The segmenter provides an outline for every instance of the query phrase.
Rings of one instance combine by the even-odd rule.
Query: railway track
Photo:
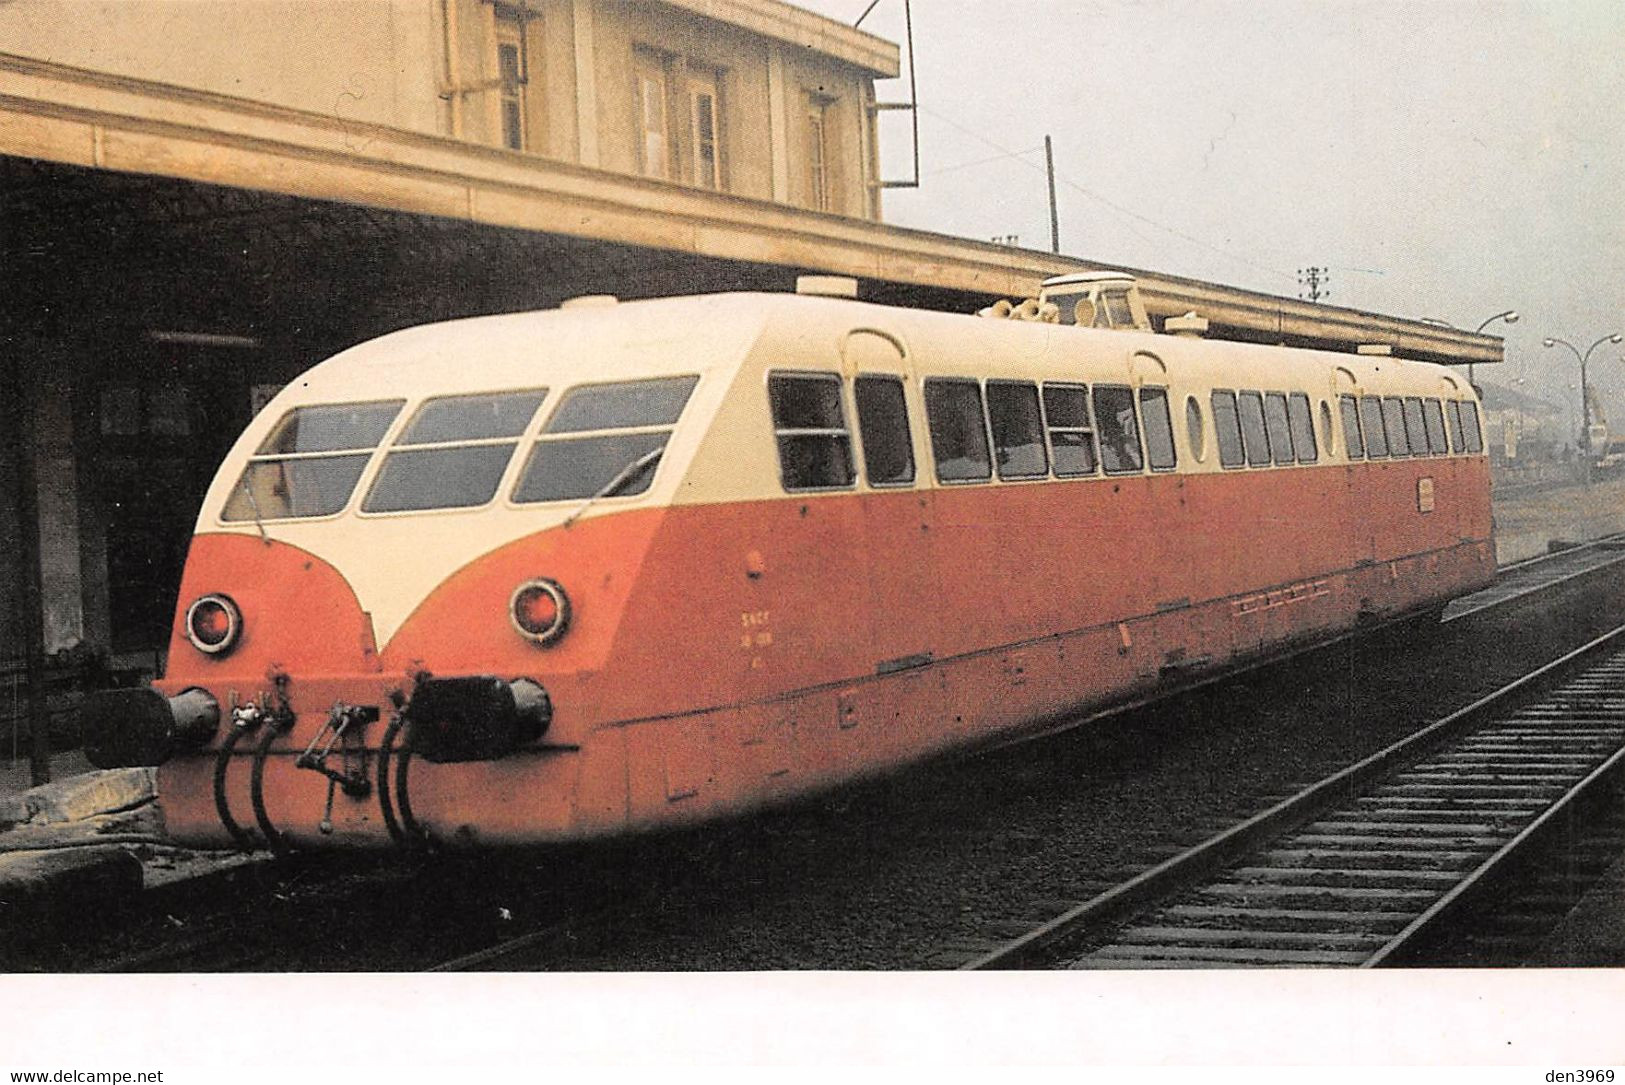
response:
[[[718,829],[676,845],[684,859],[672,860],[668,848],[637,850],[628,870],[608,861],[589,876],[574,860],[505,879],[445,909],[432,905],[456,879],[406,877],[396,868],[314,896],[279,885],[286,867],[220,923],[179,911],[187,925],[124,941],[122,950],[51,963],[52,970],[176,971],[273,970],[710,967],[953,967],[1093,894],[1104,893],[1185,847],[1233,824],[1334,765],[1330,750],[1267,789],[1268,799],[1242,788],[1227,800],[1186,803],[1194,815],[1169,833],[1168,818],[1152,817],[1143,828],[1104,829],[1081,847],[1066,836],[1060,811],[1075,804],[1082,819],[1106,817],[1121,802],[1108,791],[1098,802],[1067,799],[1082,778],[1107,786],[1120,771],[1137,780],[1146,738],[1143,721],[1116,738],[1072,740],[1030,757],[1013,752],[994,765],[924,770],[882,789],[847,793],[809,810],[779,814],[762,825]],[[830,883],[842,881],[830,852],[849,854],[857,846],[877,868],[924,861],[951,866],[992,850],[1006,856],[1009,869],[966,898],[969,915],[1007,917],[984,923],[924,958],[903,948],[902,931],[927,927],[925,917],[856,925],[847,890],[798,889],[767,906],[794,928],[774,935],[754,916],[751,940],[725,934],[725,917],[741,893],[726,882],[746,867],[758,881],[804,887],[807,874],[831,865]],[[1509,568],[1488,606],[1530,597],[1625,557],[1625,551],[1601,545],[1568,550]],[[1192,721],[1158,728],[1170,740],[1199,727],[1210,712],[1240,710],[1254,695],[1246,692],[1194,707]],[[987,812],[966,811],[959,802],[933,807],[936,794],[969,795],[968,788],[989,795]],[[1439,713],[1474,698],[1502,680],[1469,684],[1438,705]],[[1039,882],[1026,907],[1008,908],[981,898],[1014,896],[1029,877]],[[815,947],[854,937],[870,946],[858,956]],[[832,924],[848,934],[814,939],[793,932]],[[403,925],[397,912],[402,897],[421,899]],[[1342,675],[1346,664],[1321,661],[1310,672]],[[669,874],[648,878],[653,855]],[[807,893],[839,899],[811,905]],[[356,931],[365,931],[366,947],[356,952]],[[633,900],[647,892],[654,902],[643,908]],[[1153,713],[1159,722],[1171,715],[1167,705]],[[513,921],[492,919],[512,906]],[[365,888],[376,879],[390,886],[382,891]],[[317,867],[299,889],[322,877]],[[855,830],[852,818],[877,826]],[[875,887],[883,899],[899,890]]]
[[[1487,588],[1452,602],[1444,610],[1441,621],[1449,623],[1528,595],[1556,587],[1568,581],[1625,560],[1625,535],[1612,535],[1509,565],[1500,571],[1494,584]]]
[[[1586,804],[1618,784],[1625,765],[1625,628],[1621,626],[1425,729],[1271,807],[1257,816],[1026,932],[964,966],[981,969],[1061,965],[1075,968],[1384,966],[1408,963],[1476,906]]]

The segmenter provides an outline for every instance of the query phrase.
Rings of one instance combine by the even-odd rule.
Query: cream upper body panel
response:
[[[509,542],[572,520],[669,502],[720,401],[763,321],[745,296],[718,296],[475,318],[403,330],[350,348],[306,372],[281,392],[249,425],[216,475],[200,513],[197,532],[257,535],[302,548],[338,568],[372,617],[376,641],[382,648],[429,591],[461,567]],[[646,491],[630,496],[519,503],[511,497],[531,446],[566,391],[579,386],[665,376],[699,378]],[[543,390],[548,394],[517,442],[494,498],[480,506],[372,513],[361,511],[389,450],[424,401],[443,396]],[[342,509],[329,515],[296,518],[225,516],[252,460],[288,413],[301,407],[380,401],[402,403]]]
[[[1343,457],[1335,397],[1343,393],[1472,398],[1466,383],[1441,367],[1389,358],[1337,354],[904,309],[830,298],[758,294],[722,294],[467,319],[405,330],[358,345],[315,367],[284,389],[248,427],[213,480],[197,531],[259,535],[303,548],[339,568],[373,618],[377,643],[384,645],[431,589],[464,565],[510,541],[580,519],[634,508],[785,499],[767,382],[776,373],[883,373],[901,378],[905,390],[918,488],[937,487],[921,388],[932,377],[1166,387],[1180,474],[1221,471],[1211,449],[1193,450],[1183,413],[1188,399],[1205,412],[1213,388],[1306,393],[1319,417],[1327,405],[1321,463]],[[679,376],[699,378],[645,491],[630,495],[522,503],[512,499],[528,453],[567,391],[582,385]],[[424,402],[438,397],[543,390],[547,395],[519,436],[494,497],[479,506],[383,512],[362,511],[387,455]],[[288,412],[304,406],[379,402],[400,402],[341,510],[305,518],[225,514],[251,463]],[[842,400],[846,429],[858,432],[849,384]]]

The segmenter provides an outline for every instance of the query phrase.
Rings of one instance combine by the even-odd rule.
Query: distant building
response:
[[[1573,442],[1572,418],[1559,406],[1516,389],[1484,381],[1480,386],[1485,411],[1488,448],[1493,461],[1510,463],[1554,460],[1563,446]]]

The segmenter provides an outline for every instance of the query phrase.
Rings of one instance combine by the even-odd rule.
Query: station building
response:
[[[198,504],[216,464],[260,404],[305,368],[345,346],[412,323],[547,306],[586,292],[635,297],[734,289],[788,290],[801,272],[853,275],[866,299],[971,311],[999,297],[1031,296],[1043,278],[1105,265],[885,225],[876,130],[881,98],[898,101],[899,46],[776,0],[225,0],[14,0],[0,4],[0,290],[0,680],[0,696],[13,705],[31,647],[62,673],[90,660],[145,673],[161,669],[176,587]],[[1398,354],[1456,363],[1499,360],[1500,340],[1430,325],[1136,271],[1154,321],[1197,310],[1218,336],[1342,349],[1383,342]]]

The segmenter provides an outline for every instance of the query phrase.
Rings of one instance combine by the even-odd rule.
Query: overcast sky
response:
[[[1502,309],[1518,309],[1521,321],[1486,329],[1507,336],[1508,366],[1480,368],[1481,381],[1529,377],[1528,391],[1577,404],[1578,363],[1567,350],[1540,346],[1549,335],[1586,347],[1603,334],[1625,330],[1625,2],[1605,0],[915,0],[913,15],[919,87],[922,189],[888,191],[885,216],[893,223],[983,239],[1015,233],[1025,248],[1050,247],[1042,145],[1047,132],[1055,145],[1062,250],[1068,254],[1296,296],[1300,267],[1329,267],[1330,303],[1410,317],[1436,317],[1470,329]],[[1590,371],[1616,431],[1625,429],[1625,347],[1606,345],[1592,353]],[[907,126],[898,114],[881,129],[886,175],[909,173]],[[862,28],[903,42],[903,0],[880,0]],[[871,0],[796,0],[802,6],[850,24]],[[880,83],[881,99],[907,99],[905,79]]]

